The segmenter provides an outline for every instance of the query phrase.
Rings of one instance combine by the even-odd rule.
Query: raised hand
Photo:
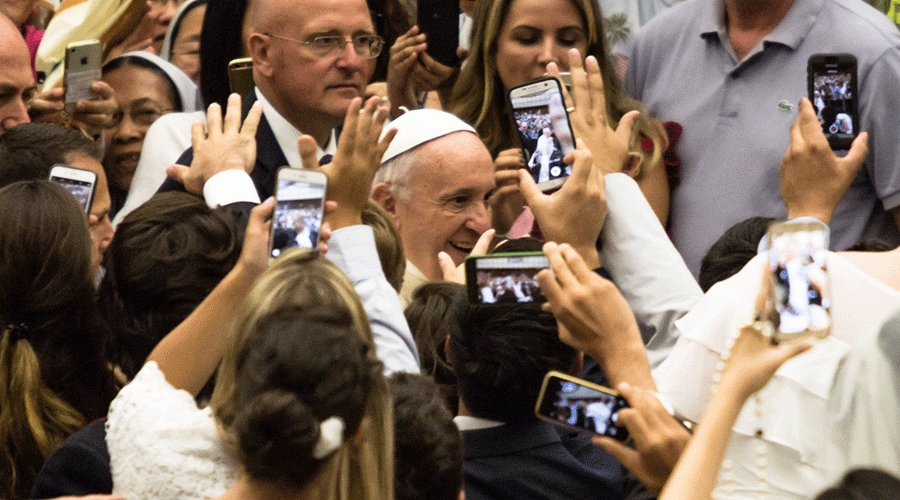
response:
[[[258,102],[254,104],[245,120],[241,123],[241,97],[237,94],[230,94],[223,122],[220,106],[216,102],[210,105],[207,112],[206,132],[202,123],[194,123],[192,127],[192,135],[193,159],[190,168],[180,165],[171,165],[166,172],[169,177],[182,183],[188,192],[201,196],[204,184],[215,174],[228,170],[242,170],[248,173],[253,169],[256,159],[256,144],[255,135],[262,113],[262,105]]]
[[[589,56],[583,61],[578,49],[571,49],[568,53],[573,88],[571,96],[563,89],[566,101],[574,110],[570,111],[569,116],[576,137],[582,138],[594,157],[594,164],[604,174],[622,172],[630,147],[634,123],[640,113],[635,110],[623,116],[615,130],[609,125],[603,81],[598,62],[594,56]],[[549,63],[547,69],[551,76],[559,76],[559,70],[555,63]]]
[[[540,191],[530,173],[524,169],[518,170],[519,182],[523,194],[537,221],[546,240],[558,243],[567,243],[576,250],[592,269],[600,266],[599,256],[595,246],[606,216],[605,187],[602,173],[593,166],[592,154],[585,145],[583,140],[579,138],[576,142],[577,149],[565,157],[563,162],[573,165],[571,174],[561,188],[552,194],[545,194]]]
[[[828,224],[833,213],[843,195],[849,187],[863,163],[867,154],[867,133],[863,132],[854,140],[847,155],[842,158],[837,158],[832,151],[825,137],[813,107],[809,100],[805,98],[800,101],[798,117],[790,127],[791,141],[780,168],[781,191],[783,200],[788,210],[788,219],[803,216],[813,216]]]
[[[624,298],[614,285],[591,270],[577,252],[568,244],[558,245],[551,242],[544,244],[544,252],[548,258],[552,271],[542,270],[536,278],[547,300],[543,308],[553,313],[559,324],[559,333],[561,341],[592,356],[601,366],[611,383],[627,382],[634,386],[655,390],[642,340],[633,314]]]
[[[387,108],[379,106],[380,99],[375,96],[367,100],[363,108],[361,98],[355,98],[351,103],[346,114],[341,135],[337,145],[337,150],[331,163],[319,167],[316,157],[316,142],[310,135],[303,135],[298,142],[299,149],[304,169],[323,171],[329,180],[325,199],[336,202],[337,206],[333,212],[324,217],[330,222],[333,230],[348,226],[361,224],[361,213],[369,196],[374,176],[380,166],[381,159],[396,133],[394,127],[383,134],[381,133],[388,116]]]
[[[592,440],[594,444],[602,447],[633,474],[653,493],[658,493],[670,475],[690,438],[690,433],[667,411],[658,398],[650,391],[622,383],[617,388],[621,395],[628,401],[630,408],[623,408],[618,413],[618,422],[626,428],[633,441],[633,448],[611,438],[603,436],[594,436]]]

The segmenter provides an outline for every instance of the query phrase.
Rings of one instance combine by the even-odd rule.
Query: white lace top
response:
[[[113,481],[113,494],[132,499],[150,500],[191,499],[206,499],[224,494],[236,481],[239,475],[239,466],[228,457],[219,438],[210,408],[199,409],[189,393],[176,389],[168,383],[155,362],[149,362],[142,368],[133,381],[123,388],[111,404],[106,429]]]

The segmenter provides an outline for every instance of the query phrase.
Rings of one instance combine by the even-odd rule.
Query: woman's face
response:
[[[171,85],[167,79],[153,70],[132,66],[124,66],[108,72],[104,75],[103,80],[113,88],[118,106],[116,123],[106,131],[106,153],[103,161],[110,186],[124,191],[129,188],[138,162],[145,135],[151,124],[162,115],[175,110],[171,95]]]
[[[562,71],[569,71],[567,51],[572,48],[578,48],[582,55],[586,53],[588,37],[577,8],[570,0],[513,0],[499,34],[496,57],[497,72],[506,90],[538,78],[546,73],[546,65],[550,62],[556,62]]]
[[[180,69],[198,85],[200,73],[200,34],[207,5],[200,5],[192,9],[182,18],[177,35],[172,44],[171,62]]]

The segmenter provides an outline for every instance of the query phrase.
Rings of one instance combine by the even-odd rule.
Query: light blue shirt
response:
[[[672,196],[670,229],[673,241],[695,276],[709,247],[731,226],[753,216],[785,217],[786,212],[780,196],[779,167],[790,141],[789,127],[797,117],[797,102],[807,95],[807,60],[812,54],[847,52],[858,59],[860,129],[869,132],[869,155],[865,166],[840,203],[831,221],[832,249],[844,249],[864,237],[876,237],[893,244],[900,243],[900,234],[890,213],[884,212],[900,205],[900,47],[900,32],[885,16],[860,0],[796,0],[784,20],[739,62],[727,35],[722,0],[688,0],[662,12],[641,30],[635,38],[624,84],[627,92],[642,101],[655,118],[680,122],[685,129],[676,149],[682,160],[681,183]]]

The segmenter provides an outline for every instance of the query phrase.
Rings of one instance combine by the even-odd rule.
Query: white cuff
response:
[[[234,169],[218,173],[208,179],[203,188],[203,194],[207,204],[210,208],[214,208],[240,202],[251,202],[259,205],[260,199],[257,190],[249,174],[242,170]]]

